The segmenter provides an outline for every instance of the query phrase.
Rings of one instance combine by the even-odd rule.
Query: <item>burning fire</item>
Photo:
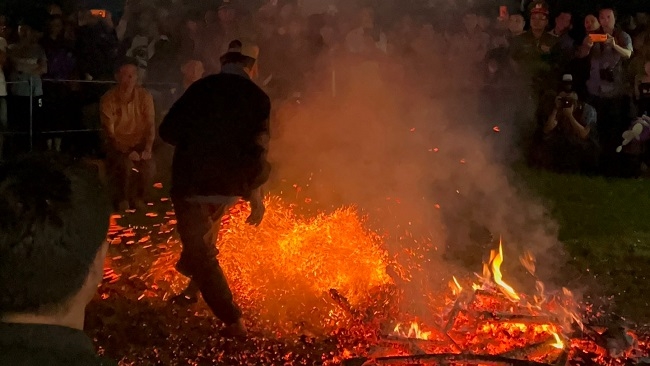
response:
[[[368,229],[353,207],[342,208],[310,218],[302,217],[279,198],[271,196],[265,199],[267,211],[263,222],[257,229],[245,223],[249,210],[248,204],[238,203],[224,219],[219,235],[219,259],[237,300],[242,306],[247,318],[261,331],[280,338],[288,334],[330,336],[344,330],[350,339],[344,348],[343,359],[367,353],[369,344],[387,342],[396,348],[371,352],[369,357],[391,357],[397,355],[433,355],[446,364],[472,355],[463,363],[494,364],[492,356],[504,359],[525,359],[542,362],[559,362],[576,348],[599,347],[569,338],[573,323],[583,327],[571,292],[565,288],[560,292],[548,291],[539,280],[536,284],[537,293],[532,296],[520,293],[505,281],[501,269],[504,259],[502,242],[490,255],[477,284],[465,286],[454,275],[449,282],[452,296],[442,308],[430,305],[424,324],[418,321],[403,321],[388,329],[390,335],[379,335],[381,326],[412,317],[390,307],[390,301],[400,297],[386,268],[393,266],[399,271],[406,271],[388,255],[382,236]],[[141,244],[141,251],[155,245],[157,251],[156,260],[141,273],[126,272],[131,265],[119,266],[122,255],[110,258],[104,275],[108,283],[116,283],[122,274],[129,278],[138,277],[147,283],[147,289],[137,295],[137,299],[160,297],[164,300],[177,292],[189,281],[175,271],[174,266],[180,255],[180,244],[177,238],[169,236],[175,222],[172,212],[167,212],[168,222],[159,226],[160,234],[167,235],[167,242],[152,244],[149,235],[138,239],[133,228],[121,228],[112,217],[110,237],[112,243]],[[532,275],[535,271],[535,258],[529,253],[524,253],[520,261]],[[420,258],[415,252],[407,251],[410,256]]]
[[[364,222],[353,207],[341,208],[331,213],[323,213],[311,218],[303,218],[294,213],[291,207],[277,197],[265,199],[266,213],[262,224],[256,228],[245,223],[249,210],[248,205],[242,202],[236,205],[224,219],[218,243],[220,263],[228,278],[230,286],[237,300],[248,314],[258,314],[260,321],[266,324],[265,328],[292,333],[306,331],[317,334],[330,332],[350,317],[331,298],[330,291],[335,290],[352,307],[365,306],[374,299],[373,290],[393,283],[386,270],[390,261],[380,236],[365,227]],[[173,270],[179,253],[175,250],[172,255],[160,258],[153,266],[153,281],[173,281],[172,292],[177,292],[187,281]]]

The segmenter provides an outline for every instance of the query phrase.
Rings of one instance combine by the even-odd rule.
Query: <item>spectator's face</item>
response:
[[[555,19],[555,27],[556,31],[560,32],[564,32],[568,30],[571,26],[572,15],[569,13],[560,13]]]
[[[601,26],[606,29],[612,29],[615,27],[616,21],[615,16],[613,10],[609,9],[604,9],[600,11],[599,16],[599,21]]]
[[[374,11],[370,8],[364,8],[361,12],[360,16],[361,24],[362,28],[370,29],[374,28]]]
[[[27,40],[31,38],[33,34],[33,30],[29,26],[25,25],[20,25],[18,28],[18,35],[21,40]]]
[[[64,15],[60,6],[56,4],[51,4],[50,6],[49,4],[48,11],[49,15]]]
[[[584,22],[585,30],[588,32],[592,32],[596,31],[600,28],[600,24],[595,16],[591,15],[587,15],[585,18]]]
[[[525,26],[525,22],[524,17],[518,14],[514,14],[516,15],[511,15],[509,18],[508,28],[512,34],[518,34],[522,32]]]
[[[137,70],[136,66],[132,65],[124,65],[117,71],[116,79],[120,88],[129,90],[136,86],[137,80]]]
[[[235,10],[231,8],[227,7],[223,8],[218,11],[218,17],[220,22],[223,23],[231,23],[234,21],[235,17]]]
[[[648,14],[644,12],[640,12],[636,13],[636,23],[639,25],[644,25],[648,23]]]
[[[473,14],[469,13],[464,16],[463,21],[466,30],[471,32],[475,30],[477,28],[478,24],[478,18],[476,14]]]
[[[0,37],[7,38],[8,38],[8,27],[6,23],[6,18],[4,15],[0,15]]]
[[[63,23],[61,19],[55,19],[51,21],[49,25],[50,35],[56,37],[62,33],[63,29]]]
[[[646,75],[650,76],[650,61],[646,61],[644,65],[644,70],[646,74]]]
[[[532,14],[531,17],[531,30],[536,31],[541,31],[545,30],[548,24],[548,19],[546,15],[542,14]]]

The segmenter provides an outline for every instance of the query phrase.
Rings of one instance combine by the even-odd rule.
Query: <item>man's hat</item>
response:
[[[542,0],[538,0],[533,2],[532,2],[529,7],[529,11],[531,15],[536,14],[542,14],[546,16],[550,15],[549,14],[549,9],[547,4]]]

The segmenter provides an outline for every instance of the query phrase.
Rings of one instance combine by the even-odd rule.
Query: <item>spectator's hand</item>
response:
[[[575,107],[573,104],[569,107],[567,107],[562,109],[562,113],[567,117],[571,117],[573,114]]]
[[[549,53],[551,49],[551,47],[547,45],[540,45],[540,48],[543,53]]]
[[[142,160],[150,160],[152,157],[152,152],[148,150],[144,150],[141,155]]]
[[[131,161],[140,161],[141,157],[140,156],[137,152],[133,151],[128,156]]]
[[[614,36],[608,34],[607,37],[607,41],[604,43],[608,45],[614,46],[616,45],[616,41]]]
[[[588,34],[583,41],[583,46],[585,46],[589,48],[592,48],[594,44],[594,43],[589,36]]]
[[[556,96],[555,101],[555,110],[557,111],[561,109],[562,109],[561,101],[561,97],[560,96]]]
[[[110,28],[114,28],[114,25],[111,12],[107,11],[106,12],[104,19],[103,17],[102,20],[106,26]]]

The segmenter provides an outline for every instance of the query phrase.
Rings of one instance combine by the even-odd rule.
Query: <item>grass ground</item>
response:
[[[519,173],[531,190],[541,196],[546,202],[560,226],[560,239],[565,245],[572,258],[571,264],[583,273],[590,274],[597,278],[594,282],[603,286],[598,290],[601,294],[614,296],[615,310],[622,315],[638,322],[650,322],[650,241],[650,180],[621,180],[570,175],[561,175],[524,169]]]

